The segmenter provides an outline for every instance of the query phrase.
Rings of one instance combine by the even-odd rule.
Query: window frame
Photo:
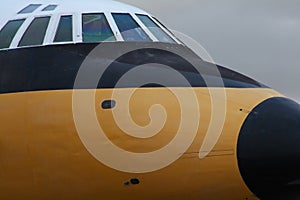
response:
[[[16,44],[13,45],[16,45],[16,48],[24,48],[28,47],[41,46],[45,45],[48,38],[50,34],[51,34],[49,30],[52,30],[50,29],[53,22],[52,15],[47,14],[45,15],[37,15],[33,16],[28,19],[28,24],[27,22],[25,27],[24,25],[24,29],[20,35],[18,35],[18,40]],[[50,18],[45,34],[42,44],[34,45],[19,46],[20,43],[23,38],[23,37],[26,33],[27,30],[34,20],[34,19],[38,18],[42,18],[44,17],[48,17]]]
[[[19,11],[16,13],[19,15],[26,15],[31,14],[35,12],[40,9],[43,5],[43,4],[34,3],[30,3],[30,4],[23,8]],[[35,9],[31,10],[33,11],[28,12],[24,12],[25,9],[31,6],[35,6]]]
[[[112,12],[104,12],[104,14],[105,14],[109,24],[112,30],[114,35],[115,35],[116,41],[117,42],[124,42],[124,39],[121,34],[116,23],[115,23],[114,19],[112,15]]]
[[[159,29],[167,36],[172,40],[174,41],[171,42],[165,42],[163,43],[176,44],[178,43],[177,40],[175,40],[172,36],[171,38],[170,31],[167,31],[167,32],[163,29],[159,25],[157,22],[157,19],[156,21],[151,18],[151,16],[147,14],[143,14],[135,13],[135,15],[141,22],[146,28],[148,30],[152,33],[159,43],[160,42],[164,42],[160,40],[159,40],[146,25],[139,17],[140,16],[144,16],[149,18],[149,20],[151,20],[157,27]]]
[[[40,10],[43,12],[51,12],[55,11],[58,7],[58,5],[56,4],[49,4],[45,6]],[[50,7],[54,7],[54,9],[49,10],[45,10]]]
[[[77,22],[77,15],[76,17],[75,13],[60,13],[59,15],[53,16],[53,19],[52,30],[48,39],[47,42],[48,45],[53,44],[70,44],[75,43],[78,35],[76,30],[78,25],[76,24]],[[63,17],[64,16],[72,16],[72,41],[56,42],[54,41],[55,39],[56,34],[58,30],[58,28],[60,21],[61,17]]]
[[[80,20],[78,21],[80,22],[79,25],[79,29],[81,40],[79,41],[83,43],[87,43],[89,42],[84,42],[83,39],[83,26],[82,22],[83,24],[82,18],[83,20],[83,15],[103,14],[106,19],[108,26],[109,26],[113,36],[114,36],[115,39],[116,40],[112,42],[118,42],[119,41],[116,32],[113,30],[115,30],[111,23],[111,19],[108,18],[107,12],[81,12],[79,15]],[[104,42],[111,42],[113,41],[101,41]]]
[[[49,39],[51,39],[51,35],[53,35],[53,31],[49,31],[54,29],[55,16],[52,14],[43,13],[39,13],[35,15],[31,15],[30,17],[24,17],[20,16],[19,18],[15,18],[15,19],[19,19],[26,18],[25,22],[23,24],[17,33],[11,44],[12,45],[8,48],[23,48],[26,46],[22,47],[22,46],[19,47],[18,45],[23,37],[23,36],[28,28],[35,18],[44,17],[50,17],[50,19],[45,35],[44,39],[43,44],[39,45],[30,45],[30,47],[33,46],[43,46],[49,44],[53,44],[53,42]],[[28,47],[27,45],[26,47]]]
[[[44,4],[31,13],[25,13],[19,14],[12,18],[8,20],[0,20],[1,24],[1,29],[10,21],[16,20],[20,20],[25,19],[25,20],[18,30],[13,39],[8,49],[21,48],[25,47],[17,47],[26,31],[35,18],[44,17],[51,17],[45,34],[43,43],[39,45],[29,45],[32,46],[40,46],[60,44],[83,43],[82,32],[82,14],[102,14],[104,15],[111,30],[116,40],[113,42],[124,42],[124,39],[114,19],[112,14],[129,14],[132,18],[150,39],[149,43],[159,41],[142,22],[136,15],[146,15],[159,27],[170,37],[178,44],[185,45],[177,38],[171,33],[169,29],[165,28],[166,27],[154,17],[148,13],[140,12],[116,11],[92,12],[59,12],[59,14],[56,10],[48,11],[40,11],[49,5],[44,6]],[[73,37],[73,41],[61,42],[53,42],[58,28],[61,16],[72,16],[72,20],[73,22],[72,27]]]
[[[184,43],[179,40],[164,24],[163,26],[163,23],[156,19],[157,18],[150,15],[147,16],[151,18],[149,19],[153,19],[151,20],[156,23],[163,31],[164,29],[164,32],[168,35],[178,44],[184,45]]]
[[[26,18],[20,18],[18,19],[8,20],[4,25],[0,27],[0,31],[2,31],[10,22],[17,21],[21,21],[21,20],[23,21],[21,25],[20,25],[15,33],[12,38],[8,46],[9,47],[0,48],[0,50],[7,49],[9,49],[13,42],[15,37],[16,37],[18,33],[26,21]]]
[[[115,25],[116,25],[116,28],[117,28],[118,32],[122,38],[122,41],[124,41],[124,42],[130,42],[125,40],[124,37],[122,35],[121,31],[119,30],[119,28],[113,16],[113,14],[128,14],[129,16],[131,16],[134,22],[138,24],[142,30],[146,34],[146,36],[148,36],[149,39],[150,39],[150,41],[144,41],[144,42],[154,42],[154,40],[156,40],[156,38],[153,36],[153,34],[149,31],[149,33],[151,34],[149,35],[145,30],[145,28],[142,27],[142,26],[145,26],[140,22],[139,18],[138,21],[135,19],[136,16],[135,16],[135,13],[132,13],[127,11],[122,11],[122,12],[110,12],[110,14]],[[141,26],[141,24],[143,25]],[[148,29],[146,29],[148,31]],[[152,35],[152,37],[150,35]]]
[[[54,31],[53,38],[53,43],[69,43],[74,41],[74,37],[73,30],[74,32],[73,23],[73,15],[61,15],[59,18],[56,28],[56,31]],[[65,41],[55,41],[55,39],[58,33],[59,27],[61,20],[64,17],[71,17],[71,33],[72,37],[71,40]]]
[[[146,26],[137,16],[137,14],[129,13],[131,16],[138,24],[144,31],[149,37],[152,41],[153,42],[159,42],[159,41],[155,36]]]

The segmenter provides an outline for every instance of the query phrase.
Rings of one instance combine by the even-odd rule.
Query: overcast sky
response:
[[[210,54],[217,63],[223,65],[247,75],[259,81],[300,102],[300,11],[300,0],[192,0],[186,0],[182,1],[174,0],[119,0],[137,6],[151,13],[165,23],[170,28],[185,33],[199,42]]]

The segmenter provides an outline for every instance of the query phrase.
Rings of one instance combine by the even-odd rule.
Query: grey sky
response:
[[[161,20],[170,28],[188,35],[198,41],[210,54],[216,62],[247,75],[269,86],[290,97],[300,101],[300,11],[300,0],[197,0],[186,0],[182,1],[172,0],[119,0],[137,6],[151,13]]]

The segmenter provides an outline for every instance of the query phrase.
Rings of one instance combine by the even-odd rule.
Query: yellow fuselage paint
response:
[[[236,153],[237,142],[240,129],[249,112],[257,105],[266,99],[281,95],[270,89],[225,89],[227,98],[218,100],[227,102],[226,120],[223,129],[222,134],[214,148],[204,159],[199,159],[199,151],[207,131],[211,117],[211,101],[208,88],[194,88],[200,107],[200,125],[195,139],[189,149],[176,161],[163,169],[149,173],[133,174],[117,171],[106,166],[92,156],[80,140],[73,118],[72,105],[72,90],[30,92],[7,94],[0,95],[0,199],[159,199],[256,199],[244,183],[239,171]],[[174,137],[179,125],[181,112],[178,100],[167,88],[141,88],[134,93],[129,103],[131,116],[134,122],[144,127],[150,122],[149,109],[154,104],[161,104],[168,115],[165,125],[159,133],[151,138],[141,139],[135,138],[126,134],[115,124],[111,109],[105,110],[101,108],[101,102],[111,98],[113,89],[100,89],[96,91],[95,102],[95,108],[99,123],[107,136],[114,144],[127,151],[139,153],[144,153],[157,150],[168,144]],[[138,178],[141,182],[136,185],[124,184],[132,178]],[[175,90],[184,90],[182,87]]]

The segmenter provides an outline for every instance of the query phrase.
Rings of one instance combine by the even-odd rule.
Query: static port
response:
[[[130,183],[134,185],[136,185],[140,183],[139,179],[135,178],[134,178],[130,180]]]
[[[106,100],[102,102],[101,107],[104,109],[111,109],[115,107],[116,106],[116,102],[113,100]]]

